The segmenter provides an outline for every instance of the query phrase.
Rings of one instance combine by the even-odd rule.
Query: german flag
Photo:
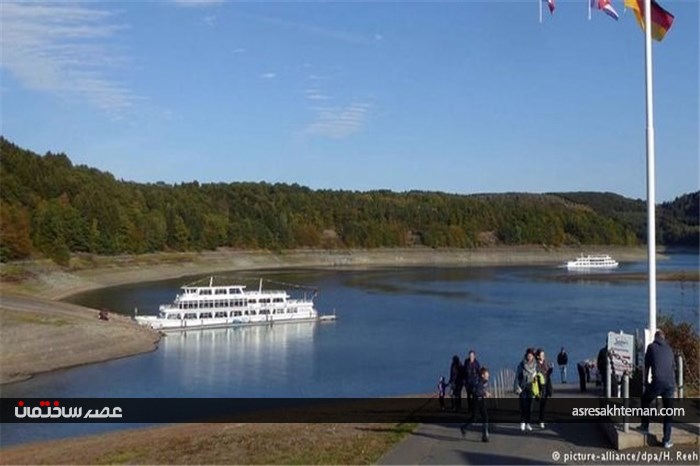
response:
[[[651,33],[653,38],[658,41],[662,40],[667,32],[671,27],[674,20],[674,16],[659,5],[655,0],[651,0],[651,13],[652,29]],[[645,31],[644,17],[645,19],[645,0],[625,0],[625,6],[633,10],[640,26]]]

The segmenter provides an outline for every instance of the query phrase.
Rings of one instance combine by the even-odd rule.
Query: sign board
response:
[[[629,334],[608,332],[607,347],[609,356],[612,363],[613,372],[616,376],[621,377],[625,371],[631,376],[634,369],[634,336]]]

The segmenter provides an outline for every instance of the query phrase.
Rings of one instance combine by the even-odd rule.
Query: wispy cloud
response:
[[[184,7],[205,7],[218,5],[223,3],[225,0],[173,0],[173,3],[179,6]]]
[[[313,101],[317,101],[330,100],[333,98],[319,89],[306,89],[304,92],[306,98]]]
[[[371,103],[355,102],[343,107],[333,107],[327,106],[314,108],[316,113],[314,121],[305,128],[304,133],[308,135],[326,137],[336,139],[342,139],[358,132],[365,124],[369,116],[372,107]]]
[[[128,86],[109,76],[110,72],[124,65],[126,58],[115,54],[105,42],[128,26],[114,23],[115,13],[78,4],[45,4],[4,2],[0,8],[0,16],[3,31],[0,35],[0,46],[3,55],[0,65],[11,73],[25,88],[67,96],[76,96],[117,117],[134,104],[137,98]]]
[[[210,26],[213,26],[216,22],[217,16],[215,15],[208,15],[203,18],[204,23],[205,23]]]
[[[237,54],[245,53],[247,50],[244,48],[237,48],[232,50],[232,53]]]
[[[260,75],[260,77],[264,79],[272,79],[276,77],[277,75],[276,73],[272,72],[267,72]]]

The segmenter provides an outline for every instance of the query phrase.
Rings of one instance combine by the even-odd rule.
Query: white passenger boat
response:
[[[200,328],[212,328],[245,325],[335,320],[335,315],[320,316],[314,307],[313,300],[317,293],[312,289],[297,286],[302,296],[293,299],[286,290],[263,290],[263,280],[256,291],[247,291],[246,286],[238,285],[215,284],[212,276],[205,285],[191,284],[182,287],[182,293],[177,295],[173,303],[160,306],[158,315],[135,315],[136,322],[158,330],[180,330]]]
[[[566,267],[570,270],[575,270],[582,269],[580,270],[597,269],[609,269],[618,267],[619,263],[613,259],[608,255],[592,255],[584,256],[582,255],[575,260],[567,262]]]

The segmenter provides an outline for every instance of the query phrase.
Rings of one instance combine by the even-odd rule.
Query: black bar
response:
[[[418,398],[50,398],[38,399],[0,398],[0,422],[5,423],[175,423],[198,422],[307,423],[445,423],[466,422],[468,415],[466,405],[461,412],[450,412],[447,399],[447,410],[441,411],[437,398]],[[544,422],[620,422],[623,418],[612,410],[623,405],[623,399],[583,398],[548,398]],[[490,422],[509,423],[520,422],[519,398],[486,399]],[[700,399],[696,398],[674,399],[673,407],[685,409],[684,416],[674,415],[674,422],[695,423],[700,422]],[[539,400],[532,401],[532,420],[538,419]],[[638,398],[627,400],[630,407],[639,408],[641,403]],[[640,416],[630,416],[629,422],[639,422]],[[662,421],[662,416],[652,417],[652,421]]]

